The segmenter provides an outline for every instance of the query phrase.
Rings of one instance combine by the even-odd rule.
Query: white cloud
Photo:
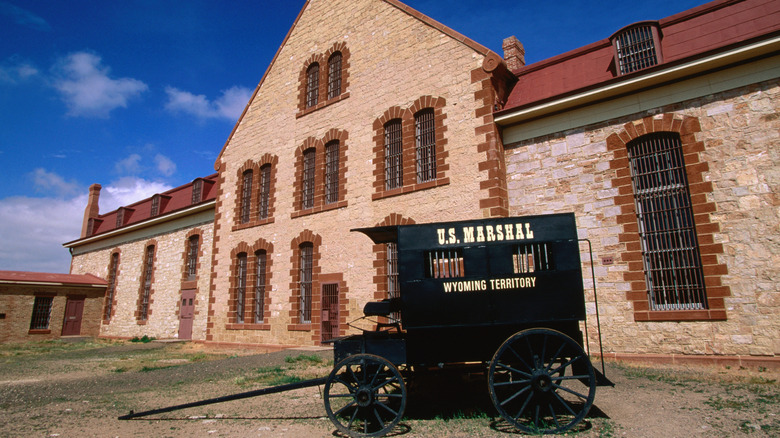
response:
[[[30,175],[33,181],[33,185],[36,191],[61,196],[73,195],[78,193],[80,186],[75,180],[67,181],[62,177],[55,173],[49,172],[42,168],[36,168]]]
[[[2,241],[0,248],[0,269],[45,272],[68,273],[70,264],[70,257],[67,249],[63,248],[60,244],[79,238],[87,195],[83,195],[67,199],[22,197],[13,197],[0,200],[0,237]]]
[[[154,159],[157,169],[162,175],[166,176],[170,176],[175,173],[177,168],[176,163],[169,158],[161,154],[157,154]]]
[[[161,182],[151,181],[134,177],[123,177],[107,186],[102,188],[99,203],[101,213],[105,213],[116,209],[121,206],[128,205],[149,197],[157,193],[164,192],[174,187]]]
[[[198,95],[172,87],[166,87],[166,92],[168,95],[168,101],[165,106],[167,110],[177,113],[179,112],[194,115],[202,119],[217,118],[226,119],[232,121],[236,121],[243,111],[251,96],[252,90],[242,87],[235,86],[223,91],[221,95],[214,101],[210,102],[205,95]]]
[[[134,153],[123,159],[122,159],[115,163],[115,171],[120,174],[136,174],[140,172],[141,168],[140,163],[142,157],[138,154]]]
[[[68,273],[70,264],[70,255],[62,244],[79,238],[87,199],[87,188],[78,189],[81,193],[68,196],[24,197],[11,197],[0,200],[0,270],[14,270],[44,272]],[[170,186],[163,183],[127,177],[111,183],[102,189],[99,202],[101,214],[112,211],[123,205],[128,205],[158,193],[170,190]],[[43,187],[66,179],[40,168],[37,174],[40,178],[38,182]]]
[[[5,2],[0,2],[0,14],[10,16],[19,24],[36,30],[45,31],[51,31],[51,27],[46,20],[30,11]]]
[[[39,70],[29,62],[21,60],[16,57],[11,57],[0,66],[0,82],[4,82],[14,84],[27,80],[39,75]]]
[[[101,65],[101,57],[85,52],[77,52],[69,55],[58,62],[53,69],[55,78],[53,84],[60,93],[61,97],[68,107],[68,114],[72,116],[79,116],[107,118],[112,110],[119,107],[127,107],[128,101],[133,100],[149,88],[145,83],[136,79],[128,78],[113,79],[109,76],[110,68]]]

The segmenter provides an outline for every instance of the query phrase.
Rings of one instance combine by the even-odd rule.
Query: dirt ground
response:
[[[89,340],[72,344],[62,341],[20,345],[0,345],[0,435],[11,437],[316,437],[339,436],[325,414],[320,386],[154,415],[144,419],[118,420],[121,415],[253,390],[261,387],[324,376],[332,369],[331,351],[293,350],[264,354],[256,350],[221,350],[190,343],[139,343]],[[579,431],[569,432],[568,437],[687,437],[780,436],[780,387],[778,371],[716,368],[651,367],[608,362],[606,372],[616,387],[598,387],[593,407]],[[390,436],[409,437],[521,437],[496,415],[490,403],[484,381],[461,381],[449,379],[409,394],[406,415]]]

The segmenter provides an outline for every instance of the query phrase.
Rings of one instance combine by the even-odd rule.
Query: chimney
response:
[[[89,225],[89,219],[98,217],[99,213],[99,197],[101,188],[102,188],[100,184],[94,184],[89,187],[88,203],[85,210],[81,233],[81,238],[87,237]]]
[[[504,53],[504,59],[509,70],[513,72],[525,65],[525,52],[522,44],[515,36],[511,36],[503,40],[503,44],[502,46]]]

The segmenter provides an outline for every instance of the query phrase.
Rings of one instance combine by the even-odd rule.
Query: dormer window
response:
[[[150,214],[152,216],[156,216],[159,214],[160,200],[160,196],[161,195],[157,194],[152,197],[151,211]]]
[[[660,48],[660,38],[657,23],[653,22],[642,22],[630,26],[621,30],[612,36],[611,39],[615,53],[616,67],[618,74],[622,75],[637,71],[659,64],[662,60]]]
[[[192,185],[192,193],[191,204],[196,204],[202,202],[203,183],[203,179],[196,179]]]

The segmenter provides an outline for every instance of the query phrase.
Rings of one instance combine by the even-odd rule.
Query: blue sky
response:
[[[102,184],[100,208],[103,213],[212,173],[213,164],[251,94],[301,8],[304,0],[250,1],[193,0],[189,1],[0,0],[0,161],[5,165],[0,177],[0,269],[68,273],[70,257],[61,244],[78,238],[89,184]],[[637,21],[659,19],[704,3],[700,0],[662,0],[627,3],[610,0],[586,1],[555,1],[409,0],[405,3],[501,54],[501,40],[513,34],[524,44],[529,64],[608,37],[619,28]]]

